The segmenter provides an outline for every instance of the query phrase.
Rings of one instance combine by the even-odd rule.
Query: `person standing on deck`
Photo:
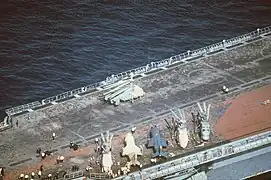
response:
[[[31,174],[31,178],[34,179],[35,175],[35,173],[33,171]]]
[[[45,159],[46,155],[43,151],[41,154],[41,158],[44,159]]]
[[[4,168],[2,167],[0,167],[0,180],[2,180],[4,176]]]
[[[41,171],[42,170],[38,171],[38,177],[41,178],[41,173],[42,175]]]
[[[41,153],[41,148],[39,148],[36,150],[36,154],[40,155]]]
[[[55,138],[56,134],[54,132],[52,135],[52,139],[55,140]]]
[[[134,134],[136,130],[136,129],[135,125],[131,130],[132,134]]]
[[[44,169],[42,164],[40,167],[40,168],[41,173]]]

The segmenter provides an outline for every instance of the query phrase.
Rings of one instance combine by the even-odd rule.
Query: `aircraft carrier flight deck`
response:
[[[209,102],[212,104],[218,104],[226,100],[244,92],[271,84],[271,28],[267,27],[263,33],[257,35],[253,38],[229,45],[230,41],[227,41],[228,45],[217,49],[213,46],[214,50],[207,51],[203,54],[201,51],[193,52],[188,51],[187,55],[195,55],[190,58],[184,58],[176,63],[164,64],[152,71],[134,75],[134,83],[142,88],[146,94],[141,98],[135,99],[133,103],[129,102],[122,102],[119,106],[115,106],[103,101],[103,93],[108,91],[107,89],[97,88],[89,92],[83,92],[74,96],[67,100],[54,100],[37,108],[35,107],[16,113],[11,110],[7,111],[12,117],[12,128],[0,132],[1,137],[0,148],[0,163],[9,170],[19,169],[36,164],[40,164],[40,157],[35,157],[35,152],[38,147],[44,150],[51,150],[55,156],[60,155],[64,156],[70,152],[69,145],[70,141],[77,142],[82,147],[93,147],[94,138],[100,137],[100,133],[108,130],[114,134],[114,138],[119,138],[121,133],[128,132],[131,127],[138,126],[140,132],[140,127],[145,126],[149,123],[160,121],[169,116],[170,112],[169,110],[178,107],[184,110],[188,117],[196,102]],[[213,144],[225,140],[222,136],[216,134],[214,128],[217,120],[220,116],[218,112],[212,112],[211,125],[214,136],[210,139]],[[271,122],[269,119],[262,127],[258,127],[255,131],[269,131]],[[135,138],[138,144],[142,144],[147,140],[147,135],[141,135]],[[230,90],[228,94],[221,93],[221,86],[227,86]],[[56,138],[53,142],[51,138],[52,132],[56,133]],[[113,151],[119,154],[117,146]],[[176,58],[177,57],[170,57],[167,62]],[[260,33],[261,29],[253,33]],[[18,126],[14,125],[18,121]],[[141,132],[146,132],[143,128]],[[118,144],[119,148],[123,145]],[[113,146],[116,146],[113,141]]]

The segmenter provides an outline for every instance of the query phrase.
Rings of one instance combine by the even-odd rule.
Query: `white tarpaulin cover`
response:
[[[136,85],[131,82],[130,83],[124,82],[123,84],[119,84],[118,86],[111,90],[103,94],[105,95],[104,100],[108,101],[112,104],[119,105],[120,102],[123,101],[131,101],[140,97],[144,96],[145,93],[143,89],[140,87]]]

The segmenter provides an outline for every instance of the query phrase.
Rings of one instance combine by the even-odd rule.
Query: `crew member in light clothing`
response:
[[[134,134],[136,130],[136,129],[135,125],[131,130],[132,134]]]
[[[54,132],[52,135],[53,140],[55,140],[55,138],[56,134]]]
[[[31,178],[34,179],[35,175],[35,173],[33,171],[31,174]]]
[[[38,173],[38,177],[41,178],[42,172],[41,174],[41,169]]]

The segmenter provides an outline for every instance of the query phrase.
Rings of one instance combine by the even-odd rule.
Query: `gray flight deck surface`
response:
[[[270,34],[252,42],[248,42],[240,46],[231,48],[221,52],[203,57],[186,61],[169,69],[158,72],[141,78],[135,79],[135,83],[144,89],[146,93],[142,99],[135,100],[133,104],[129,103],[121,103],[117,108],[100,100],[102,92],[96,92],[41,109],[14,117],[13,123],[18,120],[19,126],[0,133],[1,138],[0,147],[0,164],[11,168],[21,164],[36,162],[41,160],[35,157],[36,148],[40,147],[44,150],[51,150],[55,149],[59,153],[66,148],[70,141],[79,141],[82,143],[92,141],[95,136],[103,131],[111,129],[124,129],[137,122],[148,120],[152,117],[155,117],[173,107],[189,104],[193,101],[208,99],[213,97],[220,89],[224,85],[231,87],[237,86],[251,82],[258,83],[257,79],[261,79],[270,83],[271,75],[271,37]],[[53,132],[58,136],[54,142],[50,139]]]

